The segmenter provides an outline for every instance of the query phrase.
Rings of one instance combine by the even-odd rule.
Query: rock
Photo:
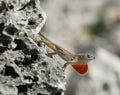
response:
[[[45,49],[44,46],[37,47],[39,46],[31,39],[31,36],[38,35],[38,33],[41,29],[45,23],[46,19],[46,15],[41,9],[39,4],[40,4],[39,0],[6,0],[8,1],[1,0],[0,5],[0,95],[64,95],[63,91],[65,90],[65,86],[64,77],[65,79],[64,73],[61,67],[63,67],[62,66],[56,59],[48,57],[46,54],[46,47]]]

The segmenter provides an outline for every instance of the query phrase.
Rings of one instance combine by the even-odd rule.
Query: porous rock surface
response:
[[[46,20],[46,16],[45,14],[40,7],[40,1],[38,0],[0,0],[0,95],[64,95],[63,90],[64,92],[64,78],[65,78],[63,70],[61,69],[62,65],[56,61],[56,59],[48,57],[46,54],[46,48],[43,46],[38,47],[38,46],[30,37],[39,32],[43,26]]]

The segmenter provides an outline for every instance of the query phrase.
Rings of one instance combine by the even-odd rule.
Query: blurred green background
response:
[[[120,7],[120,1],[118,0],[40,0],[42,9],[45,11],[48,17],[46,24],[43,29],[43,34],[47,36],[49,39],[70,51],[74,53],[81,53],[86,52],[94,54],[97,58],[95,60],[89,63],[89,70],[88,75],[84,76],[85,77],[81,76],[77,73],[69,66],[66,71],[66,82],[67,80],[65,95],[120,95],[120,11],[119,13]]]

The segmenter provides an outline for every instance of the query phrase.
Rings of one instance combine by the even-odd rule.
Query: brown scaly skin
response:
[[[87,63],[92,60],[96,58],[92,55],[87,53],[77,54],[73,54],[68,51],[60,46],[54,43],[49,40],[44,36],[40,33],[39,34],[39,38],[33,39],[36,43],[40,43],[43,42],[45,44],[55,52],[51,53],[48,54],[52,55],[56,55],[55,54],[59,55],[62,59],[66,61],[66,62],[63,67],[65,69],[66,68],[68,64],[82,64]]]

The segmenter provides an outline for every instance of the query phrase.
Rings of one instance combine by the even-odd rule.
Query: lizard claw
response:
[[[62,68],[63,70],[64,72],[66,68],[69,64],[67,63],[65,63]]]

